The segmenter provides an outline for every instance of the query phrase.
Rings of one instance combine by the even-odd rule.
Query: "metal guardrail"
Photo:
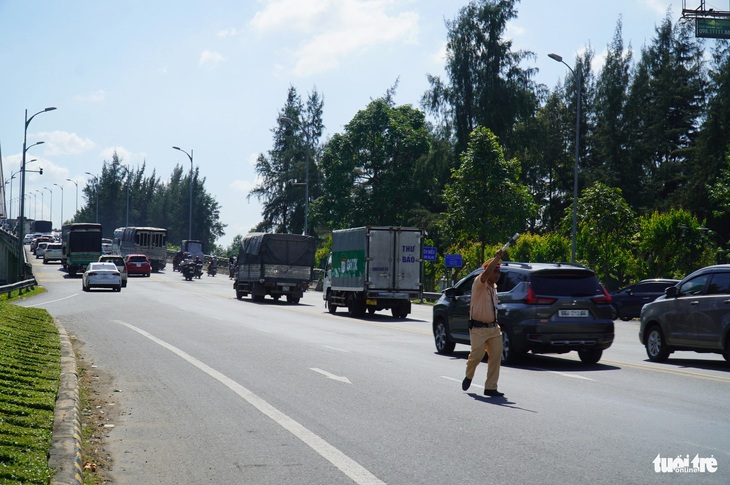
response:
[[[37,281],[34,276],[32,278],[11,284],[0,286],[0,294],[5,294],[9,298],[12,294],[12,292],[17,290],[20,297],[24,290],[31,290],[38,285]]]
[[[431,301],[436,301],[440,298],[442,293],[440,292],[423,292],[423,299]]]

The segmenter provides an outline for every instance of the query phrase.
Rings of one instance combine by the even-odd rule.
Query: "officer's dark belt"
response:
[[[494,322],[488,323],[471,319],[470,318],[469,323],[470,328],[490,328],[498,326],[498,322]]]

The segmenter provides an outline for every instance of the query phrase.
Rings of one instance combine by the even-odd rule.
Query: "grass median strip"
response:
[[[52,437],[55,403],[60,379],[60,346],[58,333],[51,316],[43,309],[21,307],[2,301],[0,305],[0,484],[49,484],[53,473],[48,464],[48,456]]]

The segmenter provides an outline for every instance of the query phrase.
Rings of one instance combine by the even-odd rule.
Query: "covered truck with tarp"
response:
[[[267,294],[277,301],[285,295],[287,302],[297,304],[307,289],[311,280],[315,257],[315,238],[308,236],[291,234],[251,233],[242,238],[237,261],[238,265],[233,286],[238,300],[250,294],[254,301],[262,301]]]

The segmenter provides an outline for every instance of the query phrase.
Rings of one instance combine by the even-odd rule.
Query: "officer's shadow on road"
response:
[[[491,397],[485,396],[475,393],[469,393],[467,394],[476,401],[478,401],[502,407],[509,408],[526,412],[533,413],[537,413],[537,411],[524,408],[519,406],[514,402],[509,400],[509,399],[506,395],[501,397]]]

